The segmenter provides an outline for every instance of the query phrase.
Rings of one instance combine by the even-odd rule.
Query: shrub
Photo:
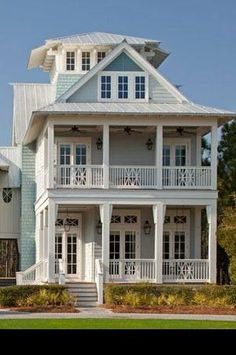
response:
[[[27,286],[16,286],[4,287],[0,288],[0,305],[6,307],[12,307],[16,306],[25,305],[31,302],[30,300],[34,300],[45,305],[43,302],[43,298],[46,299],[47,297],[47,302],[49,305],[49,301],[54,305],[56,304],[58,299],[59,305],[64,298],[64,305],[69,295],[64,286],[56,285],[29,285]]]
[[[108,284],[105,288],[105,303],[116,305],[129,305],[134,307],[147,306],[156,306],[165,305],[169,306],[194,305],[221,306],[236,305],[236,286],[219,286],[215,285],[193,286],[182,285],[168,286],[162,286],[150,284],[120,285]]]

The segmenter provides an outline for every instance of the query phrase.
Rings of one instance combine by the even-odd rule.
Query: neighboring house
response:
[[[161,49],[158,41],[153,40],[106,33],[89,33],[49,40],[42,46],[31,51],[28,69],[38,67],[49,73],[50,84],[14,84],[14,103],[12,147],[0,149],[0,186],[3,190],[3,202],[0,198],[0,242],[17,240],[20,257],[20,271],[16,276],[19,284],[62,281],[64,275],[66,282],[97,282],[100,303],[103,282],[131,282],[148,281],[156,283],[216,283],[217,175],[217,127],[235,117],[235,113],[195,104],[188,99],[159,73],[158,68],[168,54]],[[205,208],[208,222],[208,257],[203,260],[201,250],[201,215]],[[201,138],[208,133],[211,137],[211,166],[202,166]],[[21,227],[19,223],[19,205],[21,199]],[[19,177],[19,168],[21,168],[21,184]]]

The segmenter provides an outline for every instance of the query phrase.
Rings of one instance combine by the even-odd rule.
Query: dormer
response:
[[[107,33],[96,32],[92,33],[87,33],[47,40],[43,46],[33,49],[31,52],[28,65],[28,69],[39,67],[44,71],[49,72],[51,82],[53,83],[57,80],[58,74],[76,74],[81,76],[85,74],[106,57],[106,55],[124,40],[130,45],[144,58],[156,68],[164,61],[168,54],[159,47],[160,42],[155,40]]]

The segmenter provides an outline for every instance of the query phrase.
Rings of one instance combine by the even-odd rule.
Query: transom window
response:
[[[169,224],[170,222],[170,216],[165,216],[164,221],[165,224]]]
[[[73,51],[70,51],[66,52],[66,70],[69,71],[74,71],[75,69],[75,52]]]
[[[145,77],[143,76],[136,76],[135,79],[135,98],[138,99],[145,99]]]
[[[118,76],[118,98],[121,99],[128,99],[128,76]]]
[[[121,216],[117,215],[113,215],[111,218],[111,223],[121,223]]]
[[[2,195],[3,201],[6,203],[10,203],[12,200],[12,189],[10,188],[3,188]]]
[[[111,97],[111,76],[101,76],[101,98],[104,99],[110,99]]]
[[[135,215],[126,215],[128,216],[124,216],[124,222],[130,224],[137,223],[137,216]]]
[[[179,224],[183,224],[187,222],[187,217],[185,216],[175,216],[174,219],[174,223]]]
[[[90,70],[90,52],[82,52],[82,71],[86,71]]]
[[[98,53],[97,51],[97,63],[98,63],[103,59],[105,58],[106,54],[107,53],[103,51],[99,51]]]

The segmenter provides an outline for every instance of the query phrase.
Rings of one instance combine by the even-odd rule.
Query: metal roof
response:
[[[0,175],[0,185],[2,185],[5,187],[20,187],[21,177],[21,146],[17,146],[19,147],[0,147],[0,172],[3,171]]]
[[[56,89],[54,85],[50,84],[32,84],[26,83],[20,84],[14,83],[13,86],[14,93],[13,114],[13,131],[12,144],[21,144],[23,140],[26,131],[33,111],[35,111],[41,108],[50,104],[55,101],[55,93]]]
[[[144,38],[117,34],[101,32],[91,32],[87,33],[77,34],[74,35],[55,38],[46,40],[46,42],[57,41],[64,43],[70,44],[95,45],[111,45],[118,44],[124,40],[125,39],[129,44],[136,45],[143,45],[147,43],[158,44],[160,43],[160,41]]]
[[[200,105],[190,102],[185,102],[183,103],[156,104],[154,103],[55,103],[43,108],[39,110],[39,112],[46,113],[96,113],[100,114],[104,113],[115,114],[180,114],[198,114],[205,115],[203,114],[226,115],[234,115],[236,113],[228,111],[204,106]]]

